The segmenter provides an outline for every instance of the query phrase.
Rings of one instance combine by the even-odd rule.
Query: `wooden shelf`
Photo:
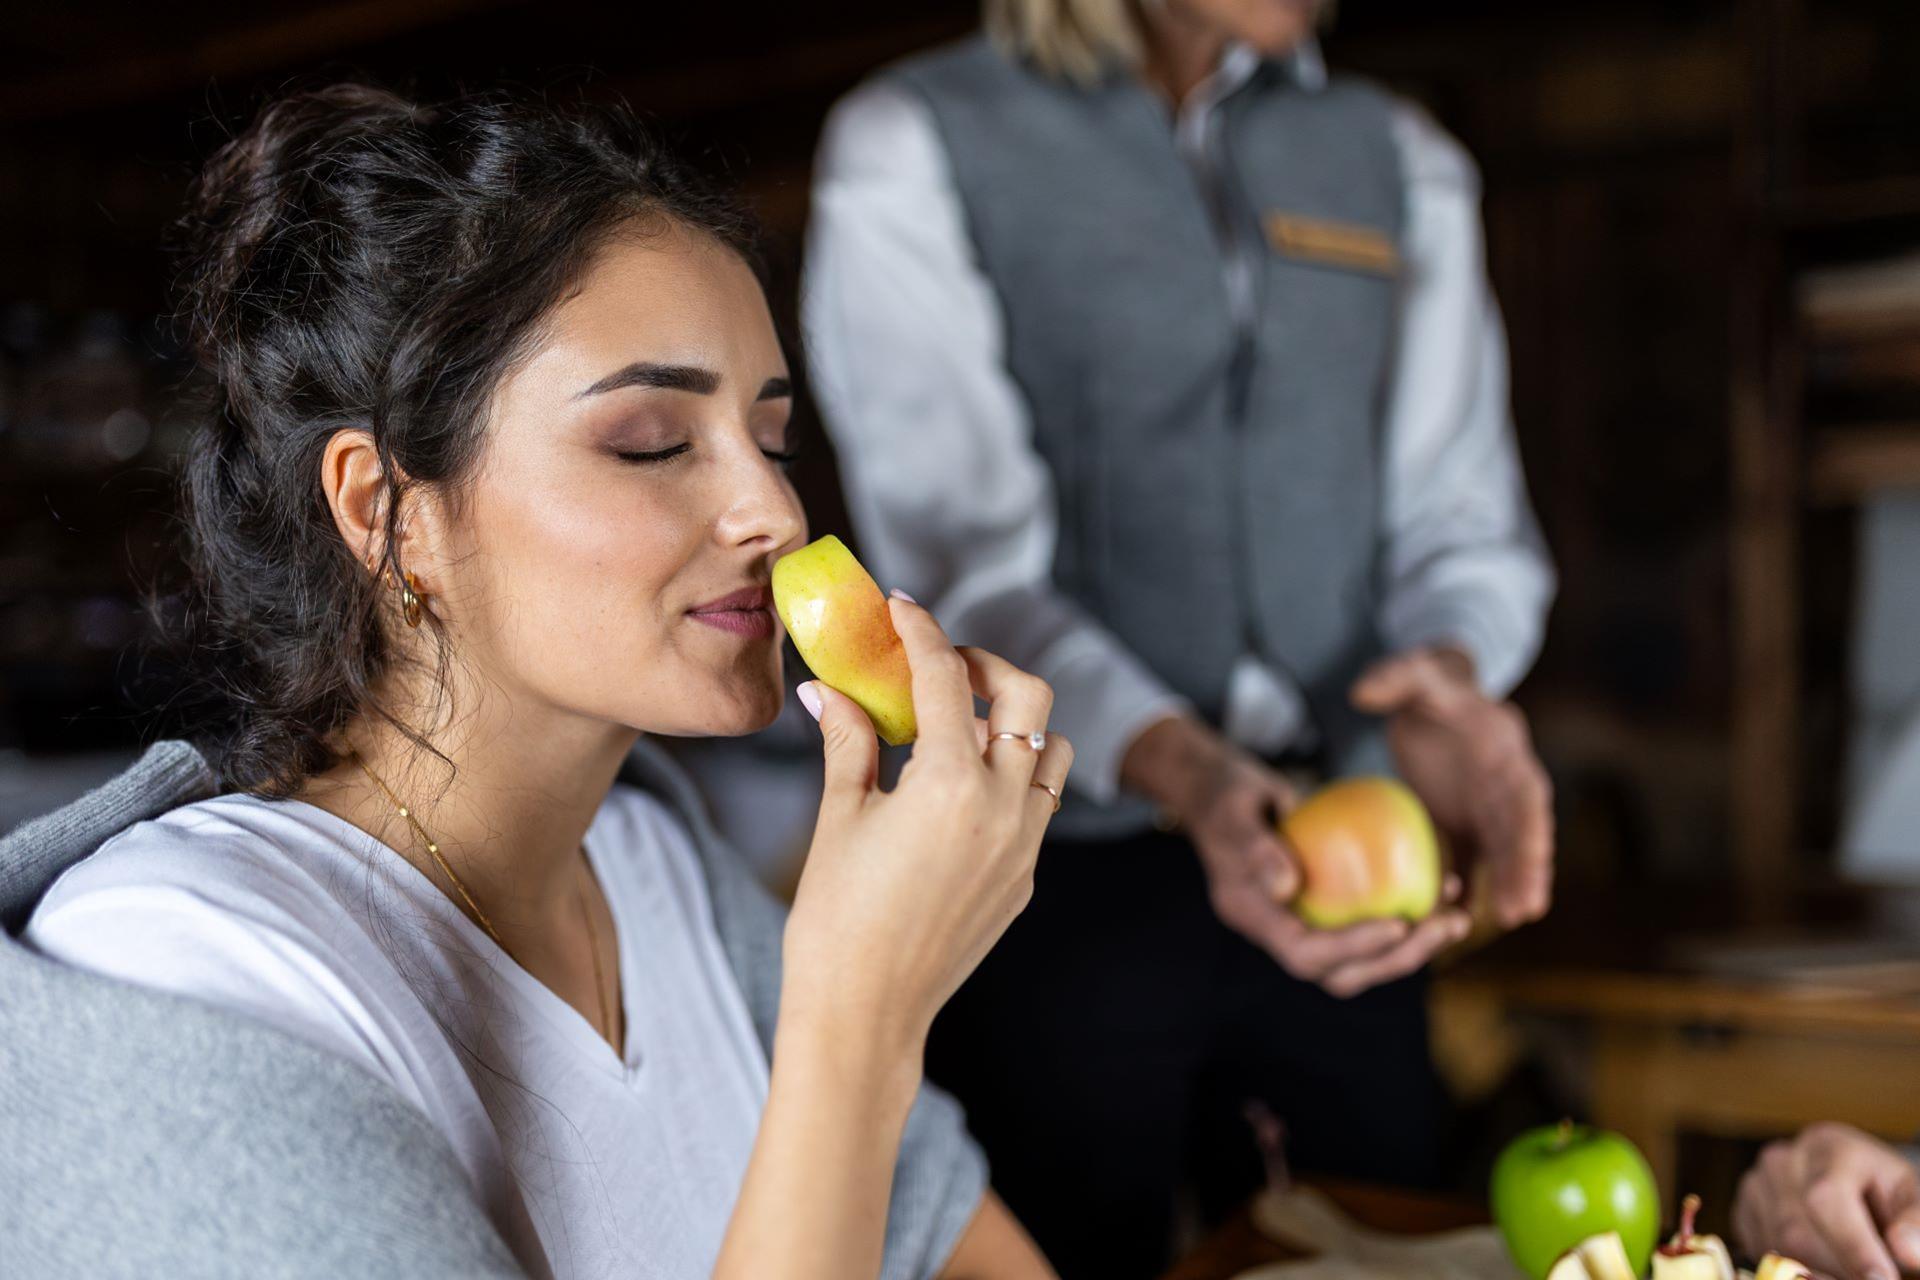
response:
[[[1778,197],[1776,214],[1782,224],[1790,230],[1817,231],[1839,229],[1875,222],[1910,219],[1920,220],[1920,175],[1906,175],[1821,186],[1785,192]]]
[[[1920,490],[1920,421],[1858,425],[1813,433],[1809,448],[1808,495],[1814,502],[1824,505],[1846,505],[1890,491]]]
[[[1702,976],[1623,974],[1584,968],[1482,976],[1448,975],[1434,985],[1437,1000],[1489,1004],[1509,1017],[1521,1012],[1568,1017],[1583,1025],[1592,1045],[1592,1120],[1626,1135],[1646,1156],[1661,1187],[1673,1188],[1679,1171],[1682,1136],[1694,1133],[1740,1139],[1785,1136],[1817,1121],[1844,1121],[1894,1141],[1905,1141],[1920,1124],[1920,1105],[1908,1090],[1887,1088],[1888,1081],[1909,1079],[1920,1062],[1920,1003],[1909,999],[1734,982]]]

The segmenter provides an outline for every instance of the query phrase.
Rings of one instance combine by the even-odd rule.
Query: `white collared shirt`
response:
[[[1071,786],[1098,802],[1114,798],[1125,748],[1151,723],[1188,705],[1105,627],[1055,590],[1050,578],[1059,517],[1050,474],[1034,446],[1030,411],[1008,368],[1000,303],[972,248],[961,198],[929,107],[908,89],[874,81],[851,92],[829,115],[816,161],[802,303],[814,392],[834,443],[861,550],[884,585],[901,587],[932,609],[955,639],[984,646],[1050,681],[1056,693],[1051,725],[1076,744]],[[1504,332],[1485,272],[1475,165],[1460,146],[1415,105],[1398,103],[1392,126],[1405,177],[1404,265],[1384,434],[1381,583],[1376,624],[1391,651],[1453,643],[1472,655],[1485,691],[1504,697],[1535,659],[1556,581],[1527,500],[1509,413]],[[1316,729],[1292,678],[1247,654],[1231,673],[1223,732],[1264,755],[1313,743]],[[1258,55],[1236,45],[1172,117],[1176,144],[1209,199],[1217,181],[1218,109],[1259,67]],[[1225,275],[1236,320],[1252,323],[1252,246],[1227,244]],[[1306,44],[1289,59],[1291,75],[1310,91],[1326,81],[1316,44]],[[1018,621],[983,630],[969,616],[983,602],[1023,594],[1026,608],[992,612]]]

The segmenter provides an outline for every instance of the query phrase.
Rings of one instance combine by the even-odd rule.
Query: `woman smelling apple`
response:
[[[206,431],[188,457],[192,649],[210,697],[196,725],[221,793],[127,827],[64,873],[39,902],[24,936],[45,957],[265,1023],[373,1076],[437,1125],[463,1180],[526,1274],[567,1276],[1049,1276],[1052,1271],[995,1195],[950,1103],[922,1084],[922,1053],[933,1015],[1021,910],[1072,747],[1048,728],[1048,685],[988,652],[952,647],[929,612],[901,598],[885,605],[909,668],[919,741],[896,789],[876,790],[876,735],[854,703],[817,683],[800,689],[823,734],[826,779],[812,851],[782,940],[776,908],[759,897],[722,921],[696,823],[618,774],[642,735],[740,735],[766,726],[785,696],[769,571],[807,531],[787,470],[792,389],[740,221],[617,110],[556,111],[504,97],[422,104],[349,83],[277,100],[208,163],[191,209],[187,317],[215,398]],[[219,1131],[247,1132],[245,1113],[215,1117]]]

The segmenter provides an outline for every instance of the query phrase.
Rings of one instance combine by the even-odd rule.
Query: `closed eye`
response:
[[[636,463],[651,463],[662,462],[685,453],[691,447],[686,442],[665,449],[650,451],[616,451],[616,456],[624,461]]]
[[[682,455],[690,449],[690,444],[684,443],[664,449],[651,451],[616,451],[616,456],[624,461],[634,463],[658,463]],[[783,468],[792,466],[801,456],[801,450],[795,449],[786,451],[762,449],[763,455]]]

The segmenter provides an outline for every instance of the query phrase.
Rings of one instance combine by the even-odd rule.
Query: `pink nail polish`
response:
[[[813,681],[807,681],[798,686],[796,691],[801,704],[817,722],[820,718],[822,703],[820,695]]]
[[[893,596],[914,604],[919,603],[913,597],[903,590],[898,588],[893,588],[890,593]]]

